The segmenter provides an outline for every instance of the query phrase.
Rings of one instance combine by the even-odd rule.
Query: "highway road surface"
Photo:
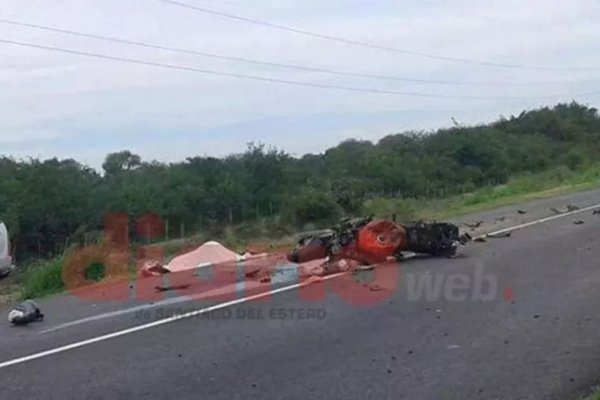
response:
[[[600,369],[600,217],[588,210],[514,230],[511,236],[465,246],[457,259],[413,259],[358,276],[332,279],[297,290],[283,280],[273,287],[282,291],[269,297],[219,308],[218,301],[187,301],[174,296],[152,304],[136,301],[91,304],[71,296],[59,296],[41,302],[47,321],[23,329],[8,327],[3,312],[0,330],[0,399],[29,399],[313,399],[574,399],[598,381]],[[584,207],[600,204],[600,190],[536,202],[466,217],[465,221],[484,219],[490,231],[533,221],[553,215],[549,208],[572,204]],[[176,320],[163,320],[171,314],[200,309],[217,304],[214,312]],[[325,298],[316,302],[317,295],[325,293]]]

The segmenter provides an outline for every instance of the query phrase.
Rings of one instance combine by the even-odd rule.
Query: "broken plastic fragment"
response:
[[[488,234],[487,237],[490,238],[495,238],[493,239],[500,238],[507,238],[511,236],[512,236],[512,232],[503,232],[505,233]]]
[[[556,214],[562,214],[576,211],[580,209],[579,207],[571,204],[566,205],[568,206],[559,209],[555,208],[550,208],[550,210]]]
[[[182,290],[186,290],[190,288],[192,286],[189,284],[183,284],[185,285],[171,286],[156,286],[155,289],[158,293],[164,292]]]
[[[147,277],[159,276],[170,273],[170,270],[157,261],[147,261],[142,267],[141,272],[142,276]]]

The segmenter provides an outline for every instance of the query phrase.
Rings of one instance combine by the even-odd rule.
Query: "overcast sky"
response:
[[[440,85],[360,78],[253,65],[68,36],[0,23],[0,39],[31,43],[210,70],[307,82],[405,92],[511,98],[487,100],[432,98],[341,91],[261,82],[102,60],[0,43],[0,155],[73,158],[97,168],[108,152],[128,149],[148,160],[175,161],[196,155],[220,155],[243,151],[248,141],[261,141],[297,155],[322,151],[347,138],[377,140],[390,133],[411,130],[425,130],[452,125],[452,118],[463,124],[483,122],[531,108],[574,99],[595,106],[600,102],[600,82],[600,5],[594,0],[247,0],[179,0],[186,3],[302,29],[400,49],[487,62],[558,69],[502,68],[436,60],[318,39],[192,11],[155,0],[1,0],[0,18],[224,55],[363,73],[421,79],[482,82],[477,85]]]

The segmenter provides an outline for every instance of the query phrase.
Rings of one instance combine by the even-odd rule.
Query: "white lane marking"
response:
[[[120,316],[140,311],[144,311],[159,307],[175,305],[178,304],[193,301],[194,299],[188,296],[182,296],[180,297],[172,298],[164,300],[151,304],[146,304],[142,305],[96,315],[61,324],[41,331],[38,333],[44,334],[88,323]],[[207,297],[210,293],[206,293]]]
[[[193,301],[194,300],[205,300],[213,298],[223,294],[223,289],[227,290],[228,286],[201,293],[201,296],[183,296],[166,299],[150,304],[146,304],[104,313],[71,321],[54,326],[40,331],[39,334],[45,334],[50,333],[80,325],[117,317],[141,311],[151,310],[160,307],[169,306]],[[296,266],[292,269],[285,266],[281,266],[276,269],[271,283],[276,285],[294,282],[299,282]],[[232,285],[232,293],[243,293],[246,289],[246,282],[242,281]],[[290,279],[284,275],[290,276],[293,271],[293,279]],[[266,289],[270,286],[267,284],[262,287]]]
[[[0,369],[42,358],[96,343],[105,341],[174,322],[195,317],[218,310],[230,307],[266,297],[300,288],[312,284],[314,281],[309,280],[304,282],[284,287],[274,290],[240,299],[215,305],[210,307],[156,321],[124,330],[59,347],[27,356],[0,363]],[[518,225],[487,234],[494,235],[510,232],[557,219],[574,215],[595,209],[600,208],[599,204],[577,210]],[[340,273],[321,278],[318,282],[333,279],[346,275],[346,273]]]
[[[530,222],[507,228],[483,235],[481,237],[492,235],[496,235],[506,233],[525,228],[535,225],[540,224],[561,218],[570,216],[578,214],[584,212],[600,208],[600,204],[596,204],[598,205],[594,205],[569,212],[559,214]]]
[[[313,283],[333,279],[345,275],[345,273],[339,273],[321,278],[317,281],[311,280],[251,296],[219,304],[209,307],[164,319],[116,332],[63,346],[0,363],[0,369],[42,358],[71,350],[96,343],[105,341],[163,325],[175,322],[181,320],[203,315],[218,310],[249,302],[255,300],[307,286]]]

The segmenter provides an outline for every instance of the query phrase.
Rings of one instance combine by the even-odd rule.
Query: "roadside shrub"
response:
[[[64,262],[64,257],[59,257],[50,260],[33,262],[25,270],[22,277],[22,284],[21,297],[24,299],[29,299],[42,297],[65,290],[65,286],[62,277],[62,273]]]
[[[304,188],[299,194],[290,198],[287,203],[286,212],[286,217],[297,224],[302,225],[313,222],[322,222],[329,223],[340,218],[343,212],[340,206],[336,201],[335,197],[331,193],[318,190],[314,188]]]

